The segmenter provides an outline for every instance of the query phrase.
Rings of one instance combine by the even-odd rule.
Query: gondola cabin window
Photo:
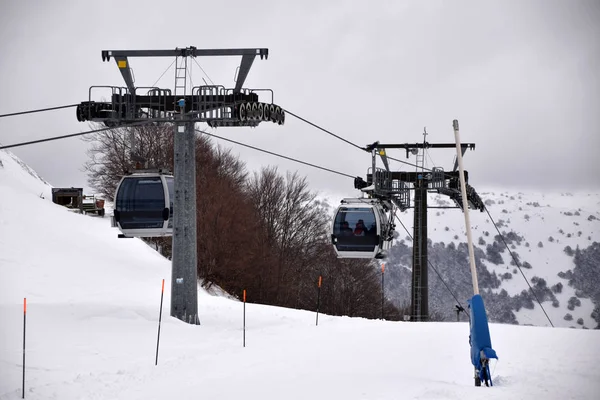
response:
[[[359,236],[377,236],[377,224],[375,214],[372,208],[347,207],[345,208],[341,208],[337,214],[334,224],[334,235],[338,237]]]
[[[160,177],[146,177],[142,178],[125,178],[121,184],[117,194],[116,208],[120,214],[119,222],[122,229],[143,229],[162,228],[164,223],[163,212],[165,205],[165,195],[162,182]]]
[[[117,196],[118,202],[117,207],[123,211],[144,211],[160,209],[161,213],[165,205],[165,199],[163,187],[160,177],[148,178],[126,179],[122,184]]]

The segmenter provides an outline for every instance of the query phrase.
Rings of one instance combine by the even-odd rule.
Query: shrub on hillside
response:
[[[574,254],[574,253],[573,249],[569,246],[567,245],[564,249],[565,254],[567,254],[569,256],[573,256]]]
[[[563,284],[560,282],[552,286],[551,290],[555,293],[561,293],[563,288]]]
[[[487,260],[496,265],[504,264],[504,262],[499,250],[496,246],[488,244],[486,248],[486,254]]]
[[[577,306],[581,306],[581,302],[579,299],[579,298],[573,296],[569,299],[567,308],[570,310],[575,310],[573,309]]]
[[[564,320],[569,321],[573,320],[573,316],[569,313],[568,313],[564,316]]]

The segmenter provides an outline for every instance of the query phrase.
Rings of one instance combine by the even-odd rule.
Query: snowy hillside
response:
[[[575,268],[574,260],[577,249],[585,250],[600,240],[600,193],[582,193],[544,194],[513,192],[493,190],[479,192],[482,198],[512,251],[523,267],[522,271],[533,286],[550,318],[555,326],[595,328],[600,322],[600,318],[591,318],[594,308],[600,306],[600,297],[593,303],[593,294],[569,285],[569,271]],[[470,211],[474,244],[480,256],[479,262],[493,275],[479,286],[483,290],[488,289],[497,294],[505,291],[505,298],[511,302],[516,320],[521,324],[549,326],[548,321],[534,298],[529,298],[530,294],[521,295],[523,290],[529,291],[526,281],[517,268],[486,212]],[[455,265],[453,258],[461,250],[460,243],[466,243],[466,233],[464,227],[464,215],[457,209],[432,209],[428,212],[428,231],[430,242],[430,259],[442,274],[461,280],[455,287],[458,293],[463,293],[462,302],[472,293],[468,263]],[[412,244],[405,230],[399,225],[400,241],[408,247],[401,250],[397,247],[397,257],[391,259],[389,266],[410,268],[412,264],[411,256]],[[400,275],[402,282],[390,282],[396,293],[392,290],[389,297],[394,297],[399,305],[409,302],[410,280],[405,273]],[[446,196],[430,194],[429,206],[455,206]],[[413,208],[401,214],[401,219],[412,235],[413,223]],[[600,259],[594,257],[595,272],[584,278],[600,284]],[[428,279],[442,291],[447,291],[435,281],[439,279],[430,269]],[[445,311],[447,317],[454,319],[451,302]],[[436,292],[431,296],[430,302],[436,302]],[[498,322],[510,322],[502,318]]]
[[[12,153],[7,151],[0,151],[0,193],[4,195],[11,191],[16,191],[15,194],[28,193],[51,199],[51,186],[33,170]]]
[[[491,324],[492,343],[501,360],[492,364],[494,388],[474,388],[469,354],[468,323],[411,323],[378,321],[322,315],[315,327],[315,313],[247,304],[246,348],[242,347],[242,303],[226,297],[211,295],[199,288],[200,326],[192,326],[169,317],[170,289],[170,263],[138,239],[119,240],[108,219],[73,214],[49,201],[49,187],[6,152],[0,151],[0,342],[0,400],[21,399],[23,298],[27,297],[26,399],[310,399],[478,399],[563,398],[596,399],[600,389],[600,371],[595,367],[600,350],[600,331]],[[154,366],[155,359],[161,280],[166,279],[158,366]]]

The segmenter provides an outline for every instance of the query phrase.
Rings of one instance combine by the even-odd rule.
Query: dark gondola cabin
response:
[[[126,237],[150,237],[171,236],[173,231],[173,216],[174,182],[173,176],[157,172],[137,172],[123,177],[118,186],[116,191],[114,217],[115,224]]]
[[[381,234],[382,224],[385,223],[385,217],[382,212],[378,207],[377,203],[361,199],[344,199],[336,211],[333,224],[332,241],[335,250],[339,258],[380,258],[383,245],[381,239]]]

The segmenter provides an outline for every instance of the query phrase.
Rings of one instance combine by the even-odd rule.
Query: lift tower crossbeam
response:
[[[128,57],[187,57],[210,56],[242,56],[235,88],[235,92],[240,92],[254,60],[257,55],[262,59],[268,59],[268,48],[214,49],[198,49],[194,47],[169,50],[102,50],[102,61],[109,61],[112,56],[122,74],[127,86],[131,93],[135,93],[134,81],[129,64]]]

